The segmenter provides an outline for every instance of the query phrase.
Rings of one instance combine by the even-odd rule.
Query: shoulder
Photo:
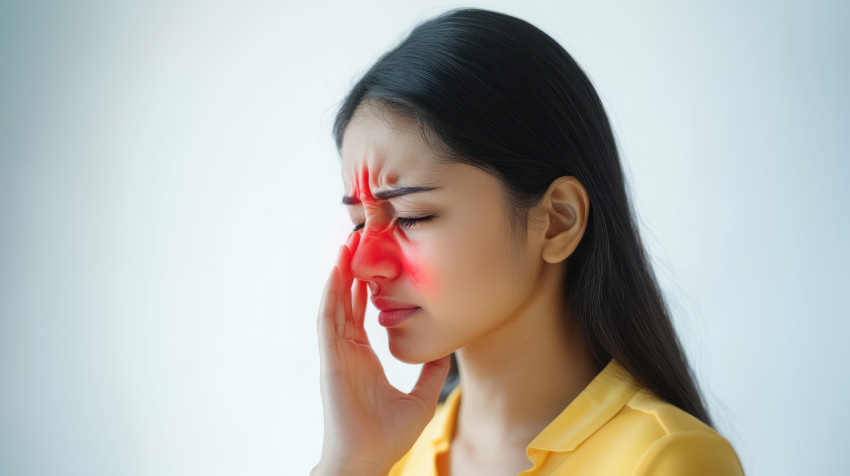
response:
[[[635,439],[639,446],[635,454],[637,458],[633,475],[638,476],[687,474],[696,476],[707,475],[744,475],[743,470],[733,447],[726,439],[694,416],[675,406],[659,399],[650,392],[642,389],[631,398],[615,420],[619,418],[629,420],[639,437]]]
[[[699,431],[671,433],[657,440],[644,452],[633,474],[637,476],[662,475],[675,475],[686,474],[698,476],[705,475],[726,475],[735,476],[744,474],[736,454],[730,443],[720,435]]]

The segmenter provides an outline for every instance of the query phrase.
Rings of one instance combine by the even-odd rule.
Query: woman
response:
[[[744,474],[733,448],[713,428],[647,259],[629,203],[616,145],[606,114],[592,84],[568,53],[549,36],[526,22],[504,14],[478,9],[454,9],[417,26],[400,44],[382,56],[349,92],[337,116],[333,132],[341,157],[346,206],[356,227],[341,250],[324,290],[318,320],[325,432],[322,458],[311,474],[392,475],[487,475],[544,474],[605,475]],[[418,382],[408,395],[390,385],[362,327],[368,292],[387,330],[390,352],[406,363],[425,363]]]

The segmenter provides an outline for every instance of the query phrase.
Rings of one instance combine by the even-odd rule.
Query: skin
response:
[[[411,395],[400,393],[389,385],[373,353],[359,351],[369,359],[348,358],[332,378],[325,371],[338,356],[322,355],[326,432],[338,435],[336,441],[324,441],[323,455],[365,454],[366,465],[384,472],[408,450],[433,415],[438,393],[447,373],[448,355],[456,350],[463,391],[448,457],[441,462],[441,474],[516,474],[531,467],[525,448],[600,372],[578,334],[570,325],[562,291],[567,258],[575,249],[585,232],[590,204],[585,189],[575,177],[565,176],[554,180],[541,202],[530,211],[529,226],[517,231],[512,229],[504,208],[505,198],[498,178],[470,165],[447,163],[422,139],[414,122],[364,103],[348,124],[341,148],[344,194],[358,197],[361,203],[347,206],[353,223],[359,225],[344,248],[326,288],[319,322],[351,322],[349,336],[358,336],[360,348],[369,345],[361,326],[367,291],[420,307],[416,315],[387,330],[390,352],[406,363],[427,363]],[[397,186],[440,187],[435,190],[378,201],[373,194]],[[347,314],[339,311],[353,306],[338,298],[337,314],[329,317],[328,290],[350,297],[354,286],[354,310]],[[433,220],[403,228],[396,218],[434,216]],[[350,392],[352,380],[378,382],[370,391]],[[374,442],[371,446],[355,447],[358,441]],[[325,344],[338,340],[328,332]],[[351,420],[367,425],[357,430]],[[382,423],[369,429],[375,418]]]

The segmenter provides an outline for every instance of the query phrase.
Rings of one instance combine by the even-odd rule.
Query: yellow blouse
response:
[[[669,476],[744,475],[743,469],[735,451],[728,441],[698,419],[675,406],[661,400],[644,387],[639,387],[630,373],[616,360],[612,359],[607,365],[569,405],[527,445],[526,454],[533,466],[519,475],[624,476]],[[438,476],[436,456],[448,450],[461,395],[461,382],[437,408],[436,413],[408,453],[392,467],[389,476]]]

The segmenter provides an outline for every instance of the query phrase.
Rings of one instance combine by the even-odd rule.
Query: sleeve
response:
[[[642,456],[632,476],[744,476],[744,472],[737,455],[730,443],[720,435],[701,431],[671,433],[651,445]]]

